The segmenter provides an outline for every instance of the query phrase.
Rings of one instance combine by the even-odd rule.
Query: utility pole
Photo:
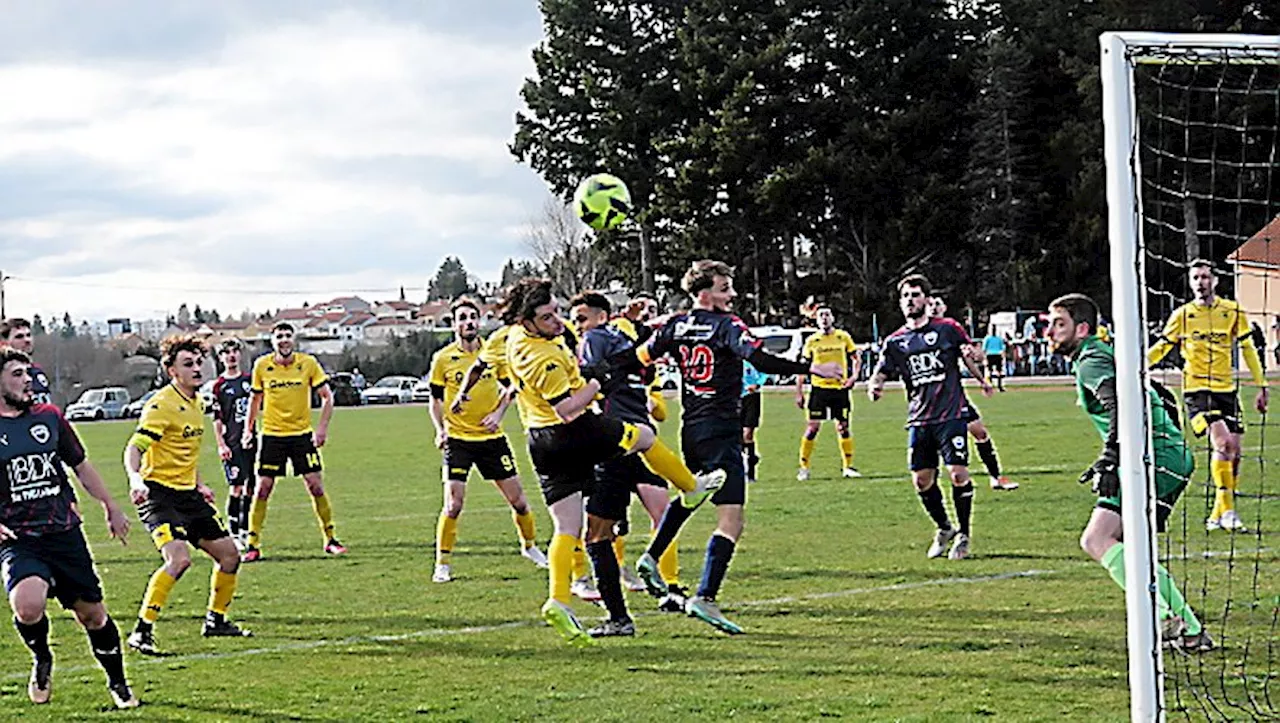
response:
[[[5,306],[5,298],[4,283],[7,277],[5,277],[2,270],[0,270],[0,320],[3,320],[7,318]]]

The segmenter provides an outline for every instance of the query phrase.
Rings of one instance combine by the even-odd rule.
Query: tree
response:
[[[62,324],[60,331],[60,335],[64,338],[74,338],[76,335],[76,330],[69,312],[65,312],[63,317]]]
[[[448,256],[442,262],[434,278],[430,283],[428,293],[429,299],[442,299],[451,300],[461,295],[473,292],[474,288],[469,279],[465,268],[461,260],[453,256]]]
[[[182,303],[179,308],[177,314],[177,320],[179,326],[186,327],[191,324],[191,314],[186,304]]]
[[[683,119],[675,76],[680,57],[675,46],[675,31],[684,18],[684,3],[673,0],[640,0],[624,3],[601,3],[594,0],[540,0],[546,38],[532,51],[536,75],[527,79],[520,93],[528,111],[516,113],[517,132],[510,148],[515,157],[542,175],[558,196],[567,201],[582,177],[605,169],[626,181],[635,206],[638,231],[601,233],[595,245],[622,274],[639,268],[638,285],[652,291],[657,263],[650,235],[664,223],[664,212],[652,206],[654,187],[671,166],[662,144],[674,137]]]
[[[507,287],[523,278],[538,276],[539,272],[537,267],[534,263],[524,259],[518,260],[508,259],[502,269],[499,287],[503,288]]]
[[[32,336],[38,336],[45,335],[47,332],[42,318],[40,314],[34,314],[31,321],[32,325]]]
[[[600,288],[611,279],[611,270],[604,262],[601,254],[592,247],[586,228],[576,217],[572,208],[554,198],[548,198],[544,203],[541,215],[529,223],[526,229],[525,242],[531,254],[538,264],[542,273],[552,281],[555,293],[564,297],[569,297],[584,290]]]
[[[969,115],[974,119],[968,139],[969,163],[964,181],[970,212],[970,227],[959,265],[962,276],[972,280],[972,301],[981,309],[1003,308],[1033,296],[1043,245],[1034,221],[1034,206],[1039,200],[1039,182],[1030,164],[1030,150],[1024,129],[1035,121],[1028,117],[1029,82],[1033,76],[1029,53],[1005,33],[993,33],[987,41],[975,70],[975,93]]]
[[[192,313],[192,318],[196,324],[202,324],[208,321],[206,314],[202,309],[198,303]]]

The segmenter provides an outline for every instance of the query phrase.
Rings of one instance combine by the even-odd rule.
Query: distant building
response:
[[[1271,329],[1271,323],[1280,313],[1280,214],[1229,255],[1227,259],[1233,266],[1235,281],[1235,299],[1247,314],[1251,322],[1256,322],[1264,329]]]

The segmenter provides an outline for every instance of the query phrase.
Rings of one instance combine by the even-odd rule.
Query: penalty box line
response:
[[[392,635],[357,635],[339,639],[308,641],[234,651],[181,654],[158,657],[130,658],[127,666],[132,667],[242,658],[255,656],[375,643],[389,643],[415,639],[482,634],[543,624],[540,620],[529,619],[484,626],[471,626],[454,629],[430,629]],[[828,599],[883,592],[891,592],[943,586],[975,584],[1052,575],[1056,570],[1031,570],[980,576],[948,578],[845,590],[734,603],[731,607],[759,607]],[[80,665],[56,669],[57,674],[77,674],[101,670],[97,665]],[[16,680],[29,678],[29,672],[4,674],[0,679]],[[658,616],[663,613],[653,612],[638,613],[636,617]]]

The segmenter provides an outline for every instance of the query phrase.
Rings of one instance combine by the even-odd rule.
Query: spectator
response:
[[[361,373],[358,367],[354,367],[352,371],[352,385],[358,392],[366,388],[366,379]]]

